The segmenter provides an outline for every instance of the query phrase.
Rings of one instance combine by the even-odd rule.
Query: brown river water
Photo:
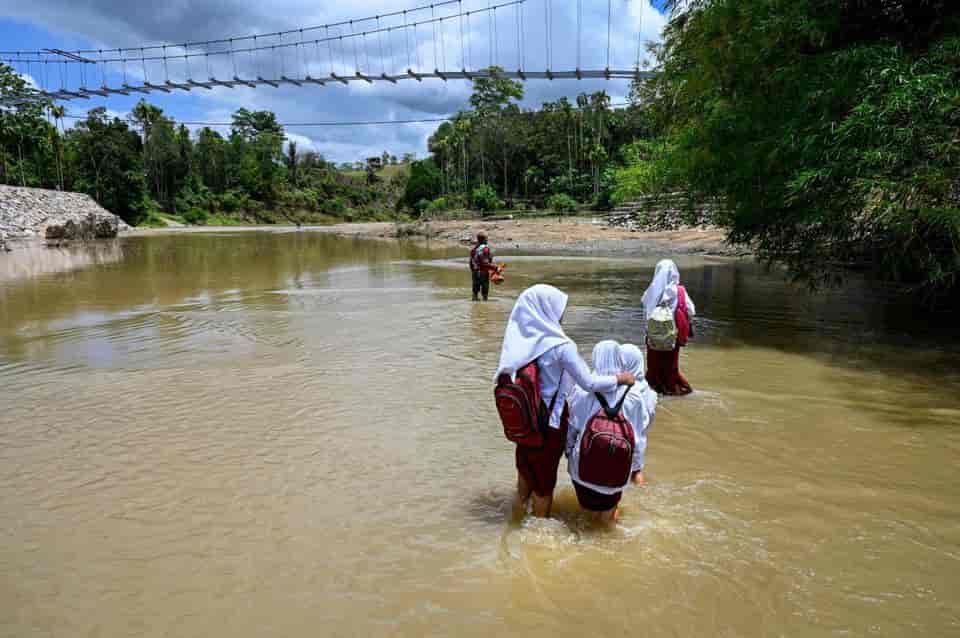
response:
[[[508,512],[514,481],[513,450],[500,431],[490,392],[505,321],[518,292],[537,281],[555,284],[572,295],[565,326],[586,356],[598,339],[641,340],[639,300],[657,258],[511,257],[507,282],[487,304],[471,304],[465,251],[292,232],[257,232],[125,237],[69,272],[36,271],[0,284],[0,636],[585,636],[960,636],[960,335],[956,329],[857,279],[838,291],[813,296],[751,263],[687,258],[677,261],[699,311],[694,344],[683,352],[682,366],[698,392],[688,398],[662,401],[649,440],[646,487],[625,493],[620,524],[612,533],[591,529],[580,515],[563,462],[554,519],[510,523]]]

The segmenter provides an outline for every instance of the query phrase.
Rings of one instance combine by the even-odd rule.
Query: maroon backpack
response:
[[[631,473],[635,443],[635,437],[633,427],[621,413],[622,406],[630,389],[629,386],[615,406],[611,408],[602,394],[595,394],[602,408],[588,421],[580,443],[579,475],[581,481],[608,488],[621,488],[627,484]]]
[[[544,406],[541,396],[538,367],[535,360],[517,371],[514,381],[508,373],[501,374],[498,378],[494,393],[497,408],[503,427],[505,437],[516,444],[531,447],[541,447],[544,443],[544,430],[559,393],[559,387],[549,407]]]

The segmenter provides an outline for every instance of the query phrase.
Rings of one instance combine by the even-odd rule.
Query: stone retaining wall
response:
[[[670,231],[694,228],[712,228],[716,226],[716,218],[719,207],[716,202],[702,202],[692,205],[684,193],[664,193],[640,198],[617,207],[608,215],[608,225],[636,231]]]

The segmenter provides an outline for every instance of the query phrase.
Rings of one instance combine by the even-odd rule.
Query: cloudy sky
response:
[[[226,54],[224,44],[193,48],[212,55],[169,64],[147,63],[145,70],[152,82],[207,77],[206,61],[211,60],[209,74],[225,79],[233,75],[235,63],[239,77],[277,76],[282,65],[287,75],[329,76],[330,71],[352,75],[358,63],[363,73],[401,73],[407,68],[460,70],[462,64],[475,70],[493,62],[508,69],[546,70],[548,51],[553,70],[573,70],[577,65],[577,0],[524,0],[521,13],[515,5],[503,6],[494,12],[485,9],[511,0],[463,0],[432,10],[436,18],[471,11],[468,21],[453,16],[441,22],[403,29],[403,15],[379,20],[380,34],[284,49],[285,54]],[[359,0],[353,3],[276,0],[267,3],[250,0],[167,0],[150,4],[125,0],[0,0],[0,50],[60,49],[65,50],[132,47],[244,36],[311,27],[430,5],[430,0]],[[177,120],[225,122],[238,107],[273,110],[282,123],[420,119],[445,116],[467,107],[471,87],[468,81],[410,80],[396,84],[351,82],[348,87],[334,82],[325,86],[240,88],[152,94],[148,99]],[[383,152],[426,154],[426,140],[437,123],[399,125],[318,127],[287,126],[287,137],[336,161],[352,161]],[[610,69],[632,69],[637,61],[639,33],[644,41],[657,40],[665,19],[657,7],[663,0],[610,0]],[[603,69],[607,62],[607,1],[581,0],[580,66],[584,69]],[[537,80],[526,82],[524,105],[533,109],[546,100],[605,89],[616,103],[624,100],[630,86],[626,80]],[[104,105],[113,113],[125,116],[138,99],[135,95],[67,102],[68,112],[83,114],[87,108]],[[20,65],[16,69],[43,84],[60,83],[50,64],[44,77],[39,65]],[[349,26],[306,31],[305,41],[351,33]],[[145,66],[130,64],[126,70],[131,85],[142,80]],[[122,83],[120,63],[107,66],[108,84]],[[431,8],[408,13],[407,22],[431,20]],[[377,20],[355,25],[356,32],[376,30]],[[282,45],[283,38],[259,38],[258,45]],[[522,16],[522,57],[517,45],[518,23]],[[98,73],[85,85],[96,86],[102,82]],[[76,73],[66,80],[76,87],[80,80]],[[238,42],[237,50],[250,45]],[[548,7],[553,19],[545,19]]]

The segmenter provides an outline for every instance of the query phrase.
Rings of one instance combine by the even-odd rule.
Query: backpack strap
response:
[[[600,393],[595,393],[595,395],[606,415],[610,419],[614,419],[619,415],[626,397],[633,385],[631,384],[627,386],[626,390],[612,409],[610,406],[604,396]]]
[[[561,369],[561,374],[558,381],[558,387],[548,407],[546,415],[546,421],[545,425],[549,425],[549,420],[552,415],[557,399],[562,389],[562,385],[564,370]]]

